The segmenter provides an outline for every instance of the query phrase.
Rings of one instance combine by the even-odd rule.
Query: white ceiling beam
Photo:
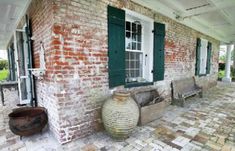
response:
[[[220,10],[219,12],[221,13],[224,18],[230,25],[234,25],[235,24],[235,20],[232,19],[228,16],[227,15],[224,11],[225,10]]]
[[[179,4],[178,1],[168,0],[164,0],[164,3],[168,6],[172,6],[172,8],[177,12],[175,13],[179,13],[176,15],[183,15],[181,14],[185,13],[185,11],[186,11],[184,7],[181,7],[183,6]],[[153,1],[155,0],[151,0]]]
[[[167,14],[170,16],[168,17],[175,18],[175,14],[173,14],[174,11],[175,10],[164,5],[160,2],[156,0],[144,0],[146,1],[140,0],[132,0],[132,1],[137,3],[143,6],[146,6],[147,7],[152,5],[153,10],[157,11],[158,12],[162,12],[163,14]]]
[[[233,25],[235,24],[235,20],[234,20],[229,16],[228,15],[225,11],[226,8],[233,8],[234,10],[235,6],[235,1],[233,0],[228,0],[223,3],[223,1],[219,0],[221,1],[213,2],[215,1],[213,0],[209,0],[213,3],[214,2],[214,4],[219,10],[219,11],[223,17],[224,17],[227,22]],[[227,7],[223,7],[224,5],[229,6]]]
[[[235,1],[233,0],[222,1],[218,1],[214,2],[213,0],[208,0],[208,2],[212,5],[210,5],[211,7],[210,8],[206,7],[208,8],[201,7],[203,8],[194,9],[190,11],[188,11],[183,14],[182,15],[183,19],[184,18],[201,15],[211,12],[217,11],[219,10],[223,10],[223,9],[235,7]]]
[[[203,24],[194,19],[177,20],[176,17],[175,13],[174,15],[175,9],[171,9],[171,8],[165,5],[158,1],[152,0],[131,0],[133,1],[151,9],[164,15],[176,21],[186,25],[194,29],[212,37],[225,42],[229,42],[229,39],[228,39],[222,35],[220,34],[222,33],[217,33],[217,31],[212,29],[211,30],[207,30],[210,29],[209,26],[206,26]]]
[[[202,20],[197,17],[191,19],[194,20],[199,23],[205,26],[206,30],[213,32],[214,32],[221,37],[225,37],[225,34],[220,30],[218,30],[212,26],[209,26],[208,23],[203,20]]]
[[[7,5],[7,8],[5,14],[4,19],[5,23],[8,19],[10,14],[11,5]]]
[[[184,12],[187,12],[183,6],[178,3],[178,1],[166,0],[163,2],[168,6],[172,6],[174,9],[173,10],[177,11],[177,15],[181,15],[186,13]],[[199,23],[203,26],[205,27],[210,31],[215,32],[222,37],[224,37],[224,34],[220,31],[219,31],[214,28],[212,28],[212,30],[210,25],[209,27],[207,23],[202,21],[198,19],[195,19],[195,21]],[[229,6],[227,5],[228,4],[224,5],[224,2],[223,5],[221,5],[221,8],[227,6],[225,7]],[[212,0],[208,1],[209,2],[213,4],[214,4],[214,1],[210,1]],[[234,4],[234,1],[232,0],[233,1],[228,0],[230,1],[226,1],[229,2],[229,5],[232,1]],[[222,3],[218,3],[220,4]]]

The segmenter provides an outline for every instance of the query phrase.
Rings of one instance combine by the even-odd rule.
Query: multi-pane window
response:
[[[140,23],[141,22],[135,21],[136,22],[126,21],[126,59],[125,57],[126,63],[126,81],[129,82],[135,82],[139,81],[139,79],[143,77],[143,59],[142,40],[142,27]]]
[[[147,17],[143,15],[130,10],[122,10],[108,5],[108,46],[109,56],[108,60],[109,74],[109,87],[112,88],[118,86],[125,85],[125,87],[132,87],[153,84],[154,81],[159,81],[164,79],[164,54],[165,25],[161,23],[157,23],[151,18]]]

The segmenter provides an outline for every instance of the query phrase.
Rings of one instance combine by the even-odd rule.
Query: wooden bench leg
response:
[[[185,99],[184,98],[180,98],[180,106],[183,107],[184,107],[185,103]]]
[[[5,106],[4,101],[4,94],[2,86],[0,88],[1,93],[1,97],[2,105]]]
[[[173,99],[172,101],[172,105],[174,105],[184,107],[185,101],[185,99],[184,98],[180,98],[178,99]]]
[[[178,105],[180,105],[180,99],[173,99],[172,101],[172,105],[180,106]]]
[[[199,92],[199,97],[202,98],[203,98],[203,91]]]
[[[185,103],[185,99],[182,94],[178,94],[179,100],[179,106],[184,107]]]

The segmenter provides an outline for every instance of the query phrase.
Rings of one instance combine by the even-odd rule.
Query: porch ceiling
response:
[[[235,41],[235,0],[131,0],[140,4],[150,8],[182,23],[211,36],[220,40],[227,43]],[[0,49],[5,49],[15,29],[17,24],[24,13],[27,7],[31,0],[0,0]]]
[[[152,9],[164,15],[174,19],[182,23],[211,36],[218,39],[222,42],[226,43],[235,41],[235,0],[131,0]]]
[[[6,47],[12,35],[14,30],[15,30],[16,26],[23,14],[28,5],[30,0],[0,0],[0,49],[6,49]]]

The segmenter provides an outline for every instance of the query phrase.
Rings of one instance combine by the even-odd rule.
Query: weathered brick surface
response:
[[[38,102],[40,106],[44,106],[47,108],[49,117],[50,130],[54,132],[55,136],[59,139],[60,138],[58,129],[59,125],[58,110],[59,106],[58,104],[57,97],[53,94],[57,94],[58,88],[57,86],[54,82],[53,74],[54,70],[52,59],[51,60],[52,55],[51,55],[54,51],[53,45],[51,45],[52,39],[52,28],[54,24],[54,13],[53,9],[54,5],[54,2],[49,0],[33,0],[30,5],[26,13],[31,21],[32,30],[33,36],[32,38],[33,42],[33,52],[34,68],[39,68],[40,66],[39,58],[40,44],[42,42],[44,46],[45,50],[45,54],[46,66],[47,69],[46,74],[44,77],[44,80],[40,81],[36,81],[37,93]],[[23,17],[20,22],[18,26],[18,28],[22,28],[25,24],[25,17]]]
[[[33,24],[33,34],[35,40],[33,44],[36,68],[39,66],[39,61],[38,54],[40,47],[40,41],[43,41],[46,49],[46,66],[47,70],[43,81],[37,81],[37,86],[38,98],[40,105],[45,106],[48,110],[51,129],[62,144],[77,138],[85,136],[101,128],[100,109],[103,102],[106,98],[110,96],[111,91],[108,87],[108,82],[107,29],[107,4],[121,8],[126,8],[137,12],[152,18],[156,21],[165,23],[167,26],[165,50],[165,81],[155,82],[153,87],[156,87],[160,92],[165,90],[164,97],[170,102],[171,91],[170,84],[171,80],[191,76],[193,76],[195,71],[195,49],[197,37],[205,38],[212,42],[213,46],[213,54],[211,74],[205,77],[197,78],[197,82],[206,88],[216,83],[218,66],[218,59],[219,41],[205,35],[164,16],[130,1],[108,0],[72,0],[68,1],[62,0],[33,0],[28,12]],[[117,89],[124,89],[122,86]]]

